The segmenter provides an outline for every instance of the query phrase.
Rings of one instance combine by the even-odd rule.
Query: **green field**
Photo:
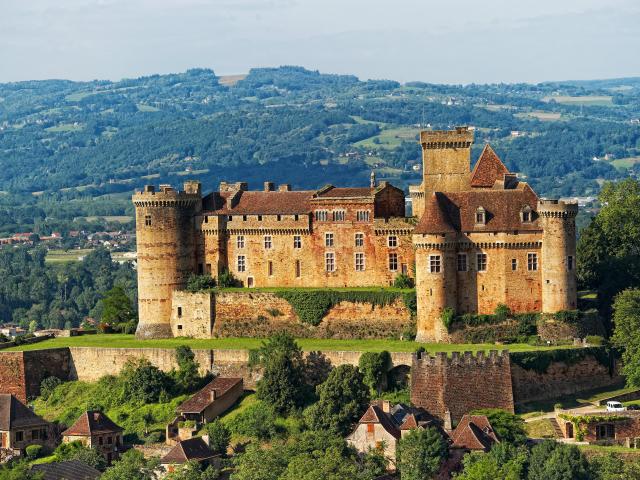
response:
[[[394,149],[400,145],[402,141],[413,141],[417,142],[416,136],[418,135],[419,129],[415,127],[399,127],[395,128],[385,128],[379,134],[360,141],[355,143],[354,146],[358,147],[375,149],[376,148]],[[376,143],[375,138],[380,143]]]
[[[45,129],[48,132],[58,133],[63,132],[69,132],[80,131],[84,129],[84,125],[78,124],[66,123],[68,124],[60,124],[56,126],[49,127]]]
[[[543,101],[547,102],[554,101],[557,103],[569,105],[600,106],[612,106],[612,96],[600,95],[572,96],[552,95],[543,98]]]
[[[174,348],[180,345],[187,345],[194,349],[252,349],[260,347],[263,340],[258,338],[226,338],[206,339],[176,338],[152,340],[136,340],[133,335],[119,334],[109,335],[92,335],[62,338],[56,338],[33,344],[14,347],[8,351],[21,351],[63,347],[135,348]],[[558,347],[535,347],[525,344],[496,345],[492,344],[424,344],[408,341],[379,339],[373,340],[301,339],[297,339],[299,344],[304,351],[369,351],[412,352],[422,345],[428,352],[476,351],[483,350],[507,349],[513,352],[522,351],[547,350]]]
[[[45,260],[48,263],[65,263],[75,261],[79,261],[85,256],[93,250],[91,249],[74,249],[66,251],[64,250],[57,250],[53,249],[48,251]]]
[[[633,157],[629,157],[612,160],[610,163],[618,169],[627,169],[640,162],[640,156]]]
[[[109,222],[127,223],[133,220],[133,216],[121,215],[123,216],[96,216],[78,217],[74,218],[74,221],[78,219],[83,219],[89,222],[94,222],[99,220],[103,220]]]
[[[562,114],[554,112],[534,111],[529,112],[524,112],[516,113],[514,116],[525,119],[528,118],[535,118],[541,121],[558,121],[562,119]]]

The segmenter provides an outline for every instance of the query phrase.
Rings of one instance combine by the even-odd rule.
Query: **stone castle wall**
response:
[[[493,351],[486,355],[481,351],[474,355],[470,352],[461,353],[455,352],[448,358],[446,353],[438,353],[433,357],[427,354],[415,355],[412,363],[411,386],[411,400],[414,405],[424,408],[434,415],[444,420],[449,417],[454,425],[469,411],[480,408],[501,408],[510,412],[514,412],[514,401],[511,378],[510,359],[507,351],[501,352]]]
[[[24,402],[40,394],[40,385],[43,379],[51,376],[55,376],[63,380],[69,379],[70,359],[69,349],[64,348],[40,350],[21,352],[0,352],[0,393],[11,393]]]

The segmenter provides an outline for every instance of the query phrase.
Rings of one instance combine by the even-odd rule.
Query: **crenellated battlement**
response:
[[[420,131],[420,142],[424,150],[425,149],[463,148],[470,148],[474,138],[474,132],[467,127],[456,127],[455,130],[447,131]]]
[[[136,191],[132,197],[132,201],[136,207],[165,207],[176,206],[189,207],[195,205],[201,198],[201,187],[200,182],[189,181],[184,183],[184,190],[175,190],[172,186],[165,184],[160,185],[158,190],[152,185],[146,185],[142,191]]]
[[[555,199],[540,199],[538,202],[538,207],[537,211],[540,216],[546,218],[571,218],[576,216],[578,212],[578,203],[567,203],[563,201]]]
[[[479,351],[474,354],[472,351],[458,352],[453,352],[449,355],[445,352],[436,352],[433,357],[427,352],[423,352],[419,354],[414,354],[414,364],[419,368],[426,368],[438,366],[459,366],[461,365],[473,367],[483,367],[491,365],[501,365],[499,366],[509,365],[510,359],[508,350],[492,350],[487,353],[484,351]]]

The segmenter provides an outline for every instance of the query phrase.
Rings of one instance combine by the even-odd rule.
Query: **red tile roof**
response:
[[[423,215],[415,229],[415,233],[427,234],[432,233],[444,233],[450,231],[446,229],[448,224],[453,230],[463,232],[494,231],[540,231],[540,227],[535,214],[538,198],[531,188],[526,184],[521,184],[518,189],[499,190],[493,189],[446,193],[436,193],[437,201],[428,202]],[[533,211],[533,221],[524,223],[521,220],[521,210],[527,206]],[[476,212],[481,207],[486,211],[486,224],[476,224]]]
[[[366,197],[372,197],[376,192],[377,188],[365,187],[336,187],[329,185],[318,192],[316,197],[343,198]]]
[[[214,453],[209,448],[206,442],[200,437],[196,437],[181,441],[172,448],[160,461],[161,464],[182,464],[188,461],[193,460],[200,462],[215,457]]]
[[[103,413],[98,411],[87,411],[81,415],[71,427],[63,432],[62,433],[63,436],[89,436],[98,434],[122,432],[124,429],[116,424]]]
[[[14,396],[10,394],[0,394],[0,431],[9,431],[15,428],[21,428],[33,426],[48,425],[46,421],[37,415],[28,407],[21,402]]]
[[[400,438],[400,431],[394,424],[387,414],[376,404],[371,404],[358,423],[363,424],[379,424],[390,434],[396,438]]]
[[[215,395],[216,399],[224,396],[227,392],[238,384],[243,382],[242,378],[217,377],[190,398],[184,402],[176,409],[179,414],[192,413],[202,413],[213,401],[211,397],[211,392],[215,391]]]
[[[211,214],[236,215],[255,214],[308,214],[311,210],[309,201],[313,195],[314,191],[242,191],[237,194],[238,196],[231,206],[231,200],[234,194],[227,192],[215,192],[206,197],[204,201],[204,209]]]
[[[452,445],[455,448],[462,448],[472,450],[482,450],[486,451],[495,443],[499,443],[499,440],[492,427],[487,417],[483,415],[464,415],[455,430],[451,433]]]
[[[400,430],[410,430],[418,428],[418,422],[414,414],[408,414],[405,418],[401,426],[400,425]]]
[[[496,180],[503,180],[504,174],[509,173],[509,171],[488,143],[484,148],[475,166],[471,175],[471,186],[477,188],[479,187],[490,188],[494,186]]]

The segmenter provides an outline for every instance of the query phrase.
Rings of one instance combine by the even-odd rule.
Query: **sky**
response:
[[[79,80],[131,78],[149,74],[179,72],[195,67],[212,68],[218,75],[241,74],[254,67],[298,65],[328,73],[354,74],[363,79],[386,79],[450,83],[537,82],[551,80],[586,79],[640,76],[640,0],[203,0],[0,0],[0,82],[57,78]]]

